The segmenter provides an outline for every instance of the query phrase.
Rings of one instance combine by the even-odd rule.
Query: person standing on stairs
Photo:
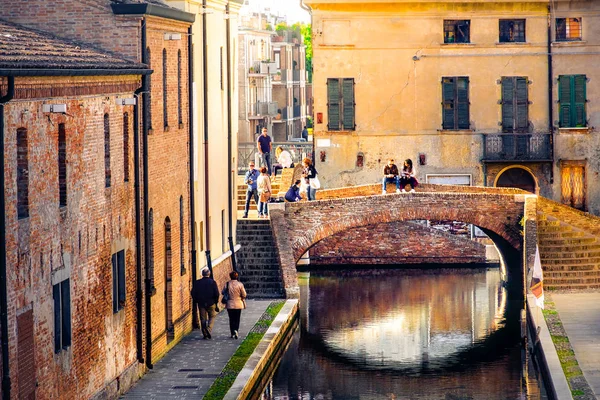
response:
[[[246,196],[245,208],[244,211],[243,218],[247,218],[249,210],[250,202],[251,198],[253,198],[258,208],[259,199],[257,187],[257,183],[259,175],[259,171],[255,169],[255,164],[252,160],[249,164],[249,169],[245,175],[244,184],[248,185]]]
[[[268,203],[270,199],[272,190],[270,177],[267,173],[267,167],[261,167],[260,174],[257,181],[257,185],[259,197],[258,214],[258,218],[268,218]]]
[[[247,296],[244,285],[238,281],[239,274],[235,271],[232,271],[229,275],[231,280],[227,282],[222,294],[228,293],[228,300],[226,304],[226,308],[228,313],[231,338],[238,339],[240,321],[242,309],[246,309],[246,304],[245,300]]]

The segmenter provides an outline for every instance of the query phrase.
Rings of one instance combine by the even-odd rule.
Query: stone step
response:
[[[589,264],[567,265],[562,264],[554,265],[547,265],[543,267],[544,273],[549,272],[572,271],[581,271],[596,270],[600,271],[600,264],[595,264],[591,263]]]
[[[562,272],[558,271],[551,271],[544,273],[544,280],[550,279],[569,278],[600,278],[600,271],[596,270],[592,270],[588,271],[566,271]]]
[[[547,282],[549,286],[553,284],[568,285],[600,285],[600,276],[592,277],[577,277],[577,278],[569,276],[567,277],[564,276],[556,279],[549,278],[545,278],[544,282]]]
[[[555,233],[568,232],[572,231],[572,228],[568,226],[562,225],[558,226],[539,226],[538,229],[538,233]]]
[[[546,243],[542,243],[539,247],[541,254],[560,253],[567,253],[589,251],[600,250],[600,243],[584,244],[579,245],[571,244],[567,245],[563,243],[556,245],[549,245]]]
[[[583,258],[593,259],[597,258],[600,259],[600,251],[579,251],[575,252],[540,252],[541,261],[546,260],[555,260],[562,259],[566,260],[579,259],[585,259]]]
[[[600,284],[565,284],[558,280],[559,281],[549,283],[544,281],[544,288],[549,291],[556,290],[581,290],[596,289],[600,289]]]
[[[539,227],[556,227],[561,226],[561,221],[557,220],[538,220],[537,219],[538,227],[539,230]]]
[[[540,245],[540,250],[542,246],[547,247],[556,246],[575,245],[579,245],[596,243],[600,243],[595,237],[581,237],[583,238],[566,239],[548,240],[544,240]]]
[[[580,238],[585,236],[585,233],[581,231],[572,231],[568,232],[561,232],[563,233],[555,232],[550,233],[538,232],[538,234],[539,240],[544,241],[542,240],[549,239],[572,238]]]
[[[578,259],[546,259],[542,260],[542,266],[551,265],[570,265],[593,264],[600,264],[600,258],[580,258]]]

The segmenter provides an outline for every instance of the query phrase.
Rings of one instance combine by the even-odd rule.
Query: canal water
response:
[[[290,399],[541,399],[536,383],[522,377],[521,345],[519,315],[523,300],[509,298],[510,288],[504,286],[498,269],[465,269],[396,270],[392,269],[348,271],[342,269],[301,275],[300,324],[262,396],[264,400]]]

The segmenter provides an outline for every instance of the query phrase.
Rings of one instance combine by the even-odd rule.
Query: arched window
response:
[[[178,122],[179,124],[183,124],[182,101],[182,57],[181,50],[178,50],[178,67],[177,71],[178,85]]]
[[[129,116],[126,111],[123,115],[123,153],[124,159],[123,157],[124,167],[124,182],[129,182],[129,166],[130,162],[129,157],[130,152],[129,151]]]
[[[153,209],[150,209],[148,215],[148,225],[149,245],[148,254],[149,264],[148,279],[150,280],[151,286],[154,286],[154,238],[153,215]]]
[[[28,180],[29,176],[28,157],[28,136],[26,128],[19,128],[17,131],[17,211],[19,220],[20,219],[29,217],[28,190]]]
[[[149,74],[147,80],[148,78],[148,93],[146,94],[147,102],[146,106],[147,110],[147,114],[148,122],[149,129],[152,129],[152,74]],[[152,67],[151,55],[151,51],[149,47],[146,49],[147,57],[147,63],[150,70]]]
[[[180,227],[179,231],[180,235],[180,271],[181,275],[184,275],[186,271],[185,266],[185,244],[184,237],[185,239],[184,232],[185,228],[184,207],[184,200],[182,195],[180,198]]]
[[[107,188],[111,186],[111,181],[110,158],[110,122],[108,114],[104,114],[104,147],[105,153],[104,157],[105,161],[105,187]]]
[[[168,127],[168,101],[167,78],[167,53],[166,49],[163,49],[163,106],[163,110],[164,128]]]
[[[59,194],[59,204],[61,208],[67,205],[67,174],[66,151],[66,132],[64,123],[60,123],[58,126],[58,172]]]

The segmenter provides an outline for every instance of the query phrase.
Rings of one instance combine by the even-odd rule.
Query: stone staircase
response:
[[[538,240],[541,261],[544,273],[544,287],[549,290],[592,289],[600,289],[600,237],[590,232],[590,218],[599,220],[596,224],[600,224],[600,218],[585,215],[585,218],[580,218],[581,223],[576,226],[571,224],[578,223],[578,219],[573,215],[580,212],[558,203],[552,204],[542,200],[542,206],[538,208],[537,220],[538,228]]]
[[[248,296],[252,298],[284,298],[284,291],[281,274],[271,227],[270,220],[237,220],[237,243],[241,245],[241,249],[238,253],[238,269],[240,273],[240,280],[245,286]]]
[[[272,188],[273,196],[278,197],[283,197],[285,193],[295,180],[294,178],[300,174],[301,174],[301,167],[297,167],[296,169],[292,168],[284,168],[274,180],[272,178]],[[244,176],[239,176],[237,182],[237,211],[244,211],[247,188],[247,185],[243,183]],[[250,203],[250,210],[256,210],[257,207],[253,200]]]

